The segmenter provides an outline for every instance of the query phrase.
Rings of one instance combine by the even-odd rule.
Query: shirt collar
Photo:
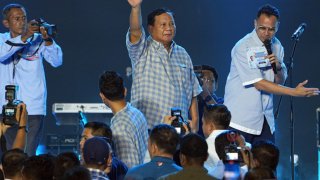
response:
[[[126,102],[126,106],[115,114],[114,115],[111,119],[111,124],[115,118],[118,114],[122,114],[120,113],[122,112],[129,108],[129,106],[130,106],[132,105],[128,102]]]
[[[211,138],[215,138],[220,134],[228,130],[214,130],[214,132],[213,130],[207,139]]]
[[[148,40],[149,41],[150,41],[152,47],[153,47],[157,50],[161,48],[164,48],[165,49],[164,45],[161,43],[153,39],[151,35],[149,35]],[[172,40],[172,42],[170,48],[170,52],[172,52],[173,48],[174,48],[176,43]]]

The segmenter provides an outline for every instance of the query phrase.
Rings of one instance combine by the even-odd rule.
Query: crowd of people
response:
[[[280,15],[278,8],[267,4],[260,8],[254,21],[254,30],[236,43],[232,50],[230,72],[227,79],[224,98],[217,96],[215,92],[218,87],[218,74],[215,68],[209,65],[200,65],[194,66],[189,55],[185,49],[174,42],[176,27],[173,12],[167,9],[156,9],[148,15],[147,24],[148,37],[142,25],[141,5],[143,0],[128,0],[131,10],[129,21],[129,29],[126,36],[126,45],[132,65],[132,77],[131,102],[126,101],[127,90],[120,75],[114,71],[107,70],[98,78],[101,101],[112,110],[113,116],[109,125],[101,122],[88,122],[84,127],[79,144],[81,153],[65,152],[56,156],[48,154],[34,155],[39,142],[46,113],[46,85],[43,64],[44,60],[56,68],[62,64],[62,51],[54,39],[54,35],[37,20],[27,21],[26,9],[20,4],[9,4],[3,8],[3,24],[10,32],[0,34],[0,106],[6,106],[8,94],[5,90],[7,85],[13,85],[19,88],[16,96],[23,101],[14,105],[13,112],[8,108],[3,111],[0,118],[5,119],[12,118],[15,122],[11,124],[4,120],[0,123],[2,178],[8,179],[39,180],[55,179],[72,180],[106,179],[118,180],[171,179],[277,179],[276,171],[280,154],[274,135],[273,94],[307,97],[318,95],[319,88],[306,88],[307,81],[301,82],[294,88],[286,87],[282,85],[287,77],[287,68],[283,61],[284,51],[280,41],[274,36],[279,29]],[[179,111],[171,114],[172,108]]]

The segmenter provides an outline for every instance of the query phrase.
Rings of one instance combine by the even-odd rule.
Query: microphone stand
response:
[[[290,153],[291,159],[290,157],[291,163],[291,179],[294,180],[295,178],[294,158],[294,120],[293,116],[294,112],[293,105],[293,96],[290,96],[290,138],[291,142],[290,147]],[[299,37],[293,38],[294,42],[289,62],[286,63],[287,68],[288,67],[287,71],[288,75],[288,77],[285,81],[284,84],[285,86],[288,78],[290,79],[289,83],[289,87],[293,87],[293,59],[297,44],[299,40]],[[280,106],[283,96],[282,94],[277,105],[277,108],[275,112],[275,119],[278,119],[279,112]]]

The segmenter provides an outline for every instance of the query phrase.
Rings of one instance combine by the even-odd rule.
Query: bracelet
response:
[[[20,126],[19,125],[18,130],[23,129],[24,129],[27,134],[28,131],[27,126]]]

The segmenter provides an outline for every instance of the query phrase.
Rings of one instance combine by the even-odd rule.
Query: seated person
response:
[[[137,166],[129,170],[126,175],[125,179],[131,180],[132,179],[137,180],[152,179],[156,179],[161,176],[181,170],[182,168],[176,165],[173,160],[173,156],[176,151],[179,140],[179,136],[175,129],[171,126],[166,124],[159,124],[154,127],[151,131],[148,141],[148,150],[150,154],[151,160],[150,162]]]
[[[183,168],[183,170],[168,175],[160,178],[160,179],[173,180],[186,180],[184,179],[193,180],[210,180],[215,179],[215,178],[209,175],[208,172],[204,166],[204,162],[207,160],[208,156],[208,146],[204,138],[197,134],[191,133],[184,136],[181,141],[180,148],[180,162]]]
[[[39,156],[32,156],[26,159],[23,164],[23,169],[22,167],[21,173],[23,178],[21,179],[32,180],[46,180],[53,179],[54,164],[54,160],[52,156],[48,155],[43,155]]]
[[[83,152],[83,154],[85,165],[88,169],[90,171],[91,177],[94,180],[102,179],[109,180],[109,179],[106,172],[105,174],[105,169],[111,170],[112,158],[111,148],[107,141],[101,137],[93,137],[89,139],[84,143]]]
[[[233,172],[237,176],[231,178],[241,178],[247,172],[248,166],[251,167],[251,158],[246,154],[250,153],[249,148],[246,144],[244,137],[240,135],[237,131],[231,130],[227,131],[223,132],[218,135],[215,140],[215,146],[216,152],[220,160],[219,161],[214,168],[209,171],[209,174],[219,179],[224,178],[224,174],[229,174],[224,172],[231,170],[231,167]]]
[[[254,144],[253,145],[251,150],[253,158],[253,162],[255,167],[266,167],[272,169],[274,172],[275,174],[279,159],[279,155],[280,153],[278,148],[275,144],[270,141],[259,141]]]
[[[202,119],[202,127],[205,138],[206,136],[206,141],[208,145],[208,150],[209,156],[206,162],[205,163],[205,167],[209,170],[216,166],[218,162],[220,159],[216,153],[215,142],[216,137],[221,133],[226,131],[229,126],[231,118],[231,114],[230,112],[225,105],[221,104],[214,104],[212,105],[208,105],[208,106],[204,108],[204,113]]]
[[[23,163],[28,157],[26,153],[24,153],[24,151],[20,149],[12,149],[5,152],[4,153],[1,159],[3,172],[5,176],[4,178],[7,179],[21,179],[21,172],[23,165]]]
[[[128,170],[128,167],[119,159],[118,159],[113,150],[114,146],[112,139],[112,131],[110,127],[106,124],[101,122],[88,122],[84,127],[82,134],[82,137],[80,143],[80,149],[81,155],[83,150],[83,146],[86,140],[96,136],[103,137],[107,139],[109,144],[111,145],[112,155],[112,165],[111,170],[110,172],[106,172],[111,180],[120,180],[124,179],[124,177]]]

